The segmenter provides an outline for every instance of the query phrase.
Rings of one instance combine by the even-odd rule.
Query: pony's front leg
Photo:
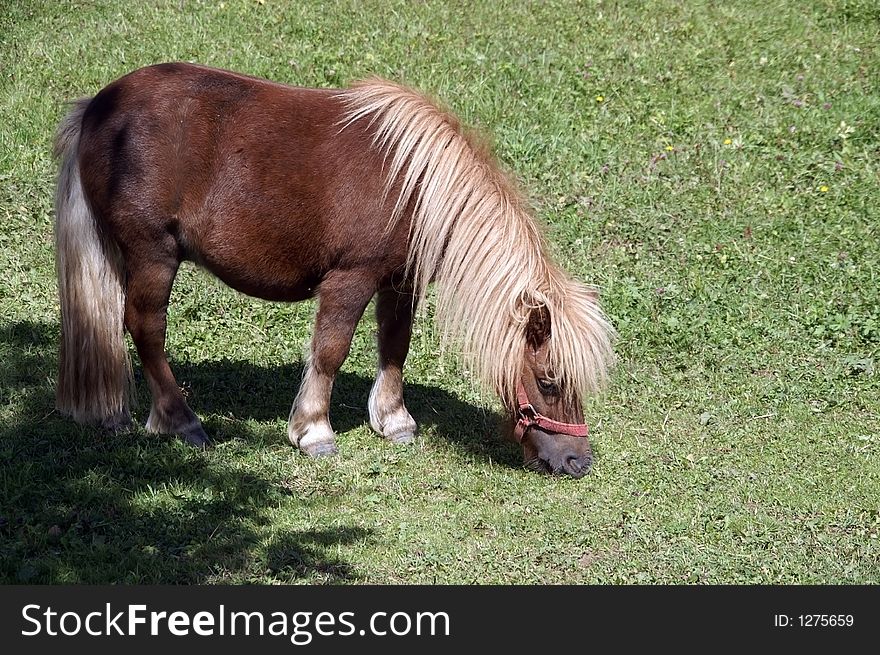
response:
[[[416,432],[416,423],[404,405],[402,371],[410,344],[414,304],[413,295],[398,292],[391,288],[379,290],[376,303],[376,314],[378,326],[377,342],[379,354],[379,364],[376,379],[370,393],[368,407],[371,427],[378,433],[394,443],[409,443],[414,439]]]
[[[337,452],[335,436],[329,421],[329,408],[333,382],[337,372],[348,354],[354,330],[375,290],[375,281],[366,274],[349,271],[331,274],[320,285],[318,309],[310,354],[299,391],[293,405],[288,425],[288,439],[305,454],[313,457],[333,454]]]

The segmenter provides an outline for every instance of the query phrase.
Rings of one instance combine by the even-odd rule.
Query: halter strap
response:
[[[576,437],[588,437],[588,426],[584,423],[567,423],[554,420],[539,413],[530,402],[523,383],[519,379],[517,387],[518,419],[514,429],[514,436],[517,442],[521,442],[528,430],[536,426],[549,433],[560,434]]]

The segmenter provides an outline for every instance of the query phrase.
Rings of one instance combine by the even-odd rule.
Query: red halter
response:
[[[518,419],[514,429],[514,436],[517,442],[521,442],[528,430],[536,426],[549,433],[560,434],[576,437],[588,437],[588,426],[584,424],[565,423],[551,419],[539,413],[531,403],[521,379],[517,385]]]

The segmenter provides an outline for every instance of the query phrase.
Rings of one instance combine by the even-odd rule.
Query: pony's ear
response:
[[[539,306],[531,310],[526,328],[526,341],[529,346],[536,349],[543,345],[551,335],[551,327],[550,314],[545,306]]]

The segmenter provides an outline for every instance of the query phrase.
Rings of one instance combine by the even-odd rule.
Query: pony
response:
[[[369,424],[391,443],[411,443],[418,429],[403,400],[403,374],[415,311],[424,306],[430,284],[435,290],[434,314],[443,350],[454,352],[485,388],[496,392],[511,419],[509,434],[521,444],[526,468],[580,477],[590,470],[592,455],[581,399],[601,389],[612,363],[614,329],[599,305],[597,289],[573,279],[549,257],[543,233],[523,195],[484,146],[453,115],[414,89],[374,77],[340,89],[296,87],[221,69],[186,63],[165,63],[137,69],[74,104],[58,127],[53,154],[60,159],[55,206],[55,245],[61,321],[56,407],[77,422],[116,429],[129,425],[133,381],[125,330],[134,343],[152,398],[146,429],[179,436],[198,448],[211,442],[181,392],[165,355],[166,313],[173,281],[182,261],[193,261],[239,292],[277,302],[319,298],[310,350],[288,423],[289,442],[310,457],[336,454],[338,449],[328,413],[333,379],[348,353],[355,326],[373,297],[377,322],[378,368],[368,401]]]

